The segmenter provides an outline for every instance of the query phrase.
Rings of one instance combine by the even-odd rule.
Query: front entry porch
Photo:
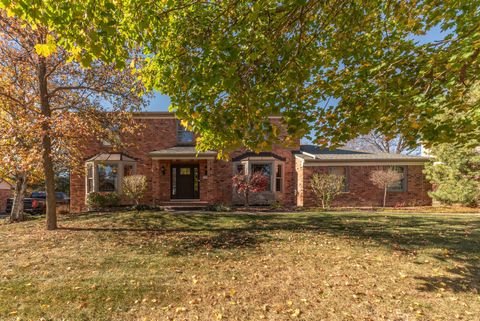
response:
[[[171,185],[170,183],[171,199],[174,200],[200,200],[200,187],[199,164],[172,164],[171,167]]]
[[[209,152],[197,153],[193,147],[178,146],[176,147],[149,153],[153,163],[152,166],[153,171],[152,180],[153,203],[157,205],[166,206],[174,208],[196,206],[205,206],[210,203],[215,202],[216,195],[214,190],[215,184],[214,172],[216,156],[216,152]]]

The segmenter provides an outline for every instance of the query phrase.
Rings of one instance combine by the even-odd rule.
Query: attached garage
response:
[[[381,206],[383,198],[383,191],[374,185],[370,180],[370,176],[373,171],[381,169],[392,168],[402,173],[403,178],[388,189],[387,206],[401,207],[406,206],[431,206],[432,201],[427,192],[432,188],[423,173],[424,165],[429,159],[425,157],[406,155],[382,153],[375,153],[345,149],[330,150],[310,145],[301,145],[301,151],[296,156],[297,186],[297,205],[309,207],[317,205],[317,200],[310,186],[311,177],[315,173],[327,173],[341,175],[344,179],[345,185],[341,194],[337,196],[332,205],[342,207],[374,207]]]

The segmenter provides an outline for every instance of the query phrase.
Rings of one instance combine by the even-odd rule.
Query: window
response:
[[[392,169],[400,173],[401,173],[402,177],[400,180],[394,183],[389,185],[388,190],[388,191],[393,192],[402,192],[406,191],[406,168],[403,166],[393,166]]]
[[[177,143],[182,144],[192,144],[194,141],[194,134],[192,131],[188,131],[183,125],[181,125],[180,121],[177,120]]]
[[[244,175],[245,173],[245,166],[242,164],[237,164],[235,167],[235,174],[237,174]]]
[[[343,187],[342,191],[344,192],[348,192],[348,171],[347,167],[329,167],[329,173],[343,177]]]
[[[177,177],[176,172],[177,168],[172,166],[171,170],[172,172],[172,178],[171,176],[172,184],[172,195],[175,196],[176,194],[176,175]]]
[[[271,169],[272,165],[269,163],[265,163],[267,164],[253,164],[251,165],[252,173],[256,173],[258,172],[268,177],[268,185],[266,191],[270,191],[272,190],[271,183]]]
[[[97,164],[98,180],[98,192],[112,192],[117,191],[118,164]]]
[[[131,164],[125,164],[124,167],[124,177],[134,175],[134,166]]]
[[[94,180],[94,176],[93,165],[94,164],[88,163],[86,167],[86,171],[87,187],[87,193],[89,193],[93,192],[94,185],[93,187]]]
[[[191,173],[191,168],[187,167],[180,167],[180,175],[190,175]]]
[[[283,188],[283,169],[281,164],[279,164],[277,165],[276,180],[276,191],[278,192],[282,192]]]
[[[194,192],[196,195],[199,191],[199,169],[198,167],[194,167]]]

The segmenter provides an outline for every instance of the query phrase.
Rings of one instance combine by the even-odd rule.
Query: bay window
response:
[[[113,154],[99,154],[87,160],[85,164],[86,193],[99,192],[113,192],[122,193],[122,183],[123,177],[134,175],[136,171],[136,160],[120,153],[115,153]]]
[[[98,192],[116,192],[118,189],[118,164],[105,164],[101,163],[97,164],[98,186]]]
[[[283,192],[284,186],[284,162],[276,160],[252,160],[244,160],[233,163],[233,175],[250,175],[254,173],[260,173],[268,178],[268,184],[265,192]]]
[[[272,181],[271,183],[272,178],[271,174],[272,170],[272,164],[270,163],[253,163],[255,164],[251,164],[252,173],[260,173],[268,178],[268,185],[266,189],[266,191],[272,191]]]

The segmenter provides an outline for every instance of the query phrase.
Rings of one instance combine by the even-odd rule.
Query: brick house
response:
[[[6,208],[7,199],[13,196],[13,192],[12,188],[13,188],[11,184],[5,181],[0,178],[0,213],[4,213]]]
[[[371,171],[384,166],[393,166],[404,173],[404,179],[390,189],[388,199],[388,205],[396,206],[415,205],[431,205],[431,200],[426,193],[431,187],[422,174],[423,165],[427,158],[412,156],[370,153],[340,149],[332,151],[309,145],[301,145],[300,141],[289,147],[276,146],[271,150],[256,154],[245,150],[240,150],[230,153],[230,161],[218,160],[216,151],[196,152],[194,144],[194,134],[184,129],[172,113],[161,112],[136,113],[134,119],[143,126],[140,133],[134,137],[121,137],[126,146],[123,150],[116,150],[106,141],[93,142],[84,149],[85,173],[72,173],[70,180],[71,212],[79,212],[87,210],[86,199],[89,192],[122,192],[122,178],[131,174],[141,174],[147,177],[148,190],[143,202],[150,205],[199,204],[223,203],[228,204],[240,204],[243,200],[233,191],[231,178],[237,172],[251,173],[257,171],[262,172],[271,179],[267,191],[255,195],[252,201],[256,204],[268,204],[276,201],[289,206],[315,206],[315,201],[309,186],[309,179],[314,172],[332,172],[345,176],[345,191],[336,199],[335,206],[377,206],[381,204],[383,192],[371,184],[368,178]]]

